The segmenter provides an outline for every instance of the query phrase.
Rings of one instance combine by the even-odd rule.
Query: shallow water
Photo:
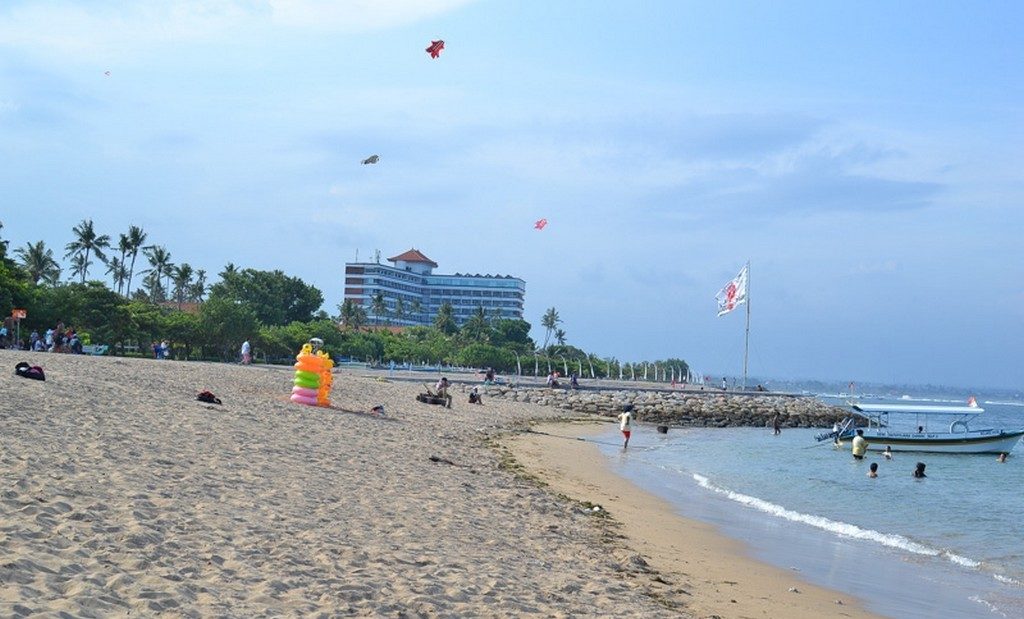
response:
[[[668,435],[657,435],[652,428],[640,427],[626,453],[617,446],[617,431],[599,440],[615,471],[675,504],[683,514],[718,524],[726,534],[748,541],[756,555],[777,565],[797,568],[803,578],[859,596],[873,611],[896,617],[932,617],[937,616],[1024,617],[1024,495],[1019,491],[1024,474],[1024,450],[1019,444],[1006,463],[998,463],[995,455],[972,455],[897,453],[890,462],[873,452],[863,461],[854,461],[847,451],[813,440],[820,430],[788,429],[774,437],[769,429],[672,429]],[[1024,427],[1024,407],[1012,404],[987,404],[975,427]],[[917,461],[927,462],[927,479],[914,479],[911,474]],[[879,463],[879,478],[867,478],[868,465],[872,460]]]

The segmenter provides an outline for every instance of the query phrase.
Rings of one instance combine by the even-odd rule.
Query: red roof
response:
[[[387,259],[393,262],[402,261],[414,263],[425,263],[429,264],[433,267],[438,267],[437,263],[428,258],[417,249],[413,248],[397,256]]]

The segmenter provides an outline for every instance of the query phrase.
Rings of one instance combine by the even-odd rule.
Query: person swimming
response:
[[[926,464],[922,462],[917,462],[915,470],[913,473],[913,478],[926,478],[925,470]]]
[[[878,476],[877,472],[878,468],[878,463],[873,461],[870,465],[868,474],[866,475],[870,478],[877,478]]]
[[[887,445],[883,453],[883,455],[886,460],[890,460],[892,459],[892,455],[891,446]]]

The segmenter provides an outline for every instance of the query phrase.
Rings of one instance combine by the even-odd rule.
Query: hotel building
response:
[[[433,269],[439,266],[415,248],[388,259],[393,267],[378,263],[345,263],[345,301],[350,299],[365,309],[370,324],[386,324],[407,326],[432,324],[442,304],[450,302],[457,325],[461,325],[481,306],[488,316],[512,319],[522,319],[525,288],[525,280],[507,275],[434,274]],[[376,316],[373,310],[373,300],[378,294],[382,295],[387,308],[387,316]],[[396,311],[399,298],[402,302],[402,315],[398,316]]]

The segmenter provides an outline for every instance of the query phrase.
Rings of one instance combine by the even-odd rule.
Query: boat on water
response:
[[[971,424],[985,410],[975,404],[972,398],[968,406],[959,406],[904,404],[883,404],[851,403],[851,415],[830,432],[817,435],[817,441],[832,440],[841,445],[851,441],[858,429],[862,429],[870,451],[883,451],[888,447],[894,452],[901,451],[980,454],[1009,453],[1024,436],[1024,428],[1010,430],[995,428],[972,429]]]

